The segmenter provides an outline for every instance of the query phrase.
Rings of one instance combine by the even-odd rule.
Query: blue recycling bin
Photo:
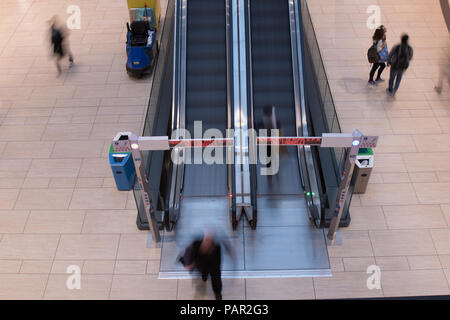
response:
[[[130,190],[133,188],[135,181],[135,169],[132,158],[131,153],[117,153],[109,152],[109,159],[113,174],[116,184],[118,190]]]

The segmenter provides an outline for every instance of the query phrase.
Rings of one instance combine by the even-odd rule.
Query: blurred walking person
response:
[[[441,94],[443,88],[444,82],[444,81],[448,84],[450,84],[450,56],[448,56],[445,62],[441,67],[439,75],[438,82],[437,86],[435,86],[435,91],[439,94]]]
[[[369,56],[373,56],[368,59],[373,62],[373,64],[369,74],[369,78],[368,83],[376,86],[378,82],[384,82],[384,79],[381,78],[381,75],[386,66],[385,62],[386,62],[389,54],[388,49],[386,38],[386,34],[387,30],[385,26],[382,25],[376,29],[374,34],[372,38],[373,42],[372,46],[369,50]],[[378,69],[376,80],[373,79],[375,74]]]
[[[67,55],[69,59],[69,63],[70,63],[69,67],[72,67],[74,61],[73,56],[69,48],[68,40],[67,40],[69,32],[65,26],[59,22],[59,19],[55,16],[49,21],[50,25],[50,38],[53,54],[56,59],[56,66],[58,71],[58,75],[61,74],[61,70],[60,61]]]
[[[213,232],[208,230],[204,232],[203,237],[195,239],[186,249],[184,255],[179,261],[185,266],[185,268],[192,271],[196,268],[201,274],[202,279],[205,283],[209,275],[211,275],[212,286],[216,300],[222,300],[221,260],[222,251],[221,246],[223,245],[230,255],[232,255],[231,248],[225,240],[219,241]]]
[[[413,51],[412,47],[408,44],[409,38],[408,34],[403,34],[401,38],[401,43],[394,47],[389,55],[388,60],[388,66],[390,65],[391,68],[390,73],[389,86],[386,90],[389,95],[394,96],[398,89],[402,79],[403,74],[408,68],[411,61],[413,57]]]

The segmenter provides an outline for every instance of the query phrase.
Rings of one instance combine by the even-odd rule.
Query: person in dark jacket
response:
[[[409,36],[405,33],[401,38],[401,43],[395,46],[391,51],[388,58],[388,66],[390,65],[391,68],[390,73],[389,86],[386,90],[389,95],[394,96],[398,89],[404,72],[406,71],[413,56],[413,51],[412,47],[408,44]]]
[[[184,255],[180,260],[187,270],[191,270],[198,269],[202,276],[202,280],[206,282],[209,275],[211,275],[212,286],[216,300],[222,300],[221,261],[221,256],[222,252],[221,248],[221,244],[215,237],[214,233],[210,231],[205,231],[203,238],[196,238],[186,249]],[[229,245],[225,241],[221,241],[227,251],[231,252]]]
[[[64,58],[67,54],[68,55],[70,66],[72,68],[74,60],[72,54],[69,49],[67,41],[67,36],[68,32],[58,21],[57,17],[54,17],[49,21],[50,25],[50,38],[53,54],[56,58],[56,65],[58,72],[58,76],[61,72],[60,60]]]

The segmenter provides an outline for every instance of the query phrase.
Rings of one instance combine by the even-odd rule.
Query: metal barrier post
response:
[[[336,204],[332,220],[331,221],[327,237],[330,243],[330,244],[334,244],[336,234],[343,211],[346,197],[348,192],[355,164],[356,159],[360,146],[362,137],[363,137],[362,133],[356,130],[352,133],[353,139],[352,145],[345,165],[344,174],[341,180],[338,190],[336,200]]]

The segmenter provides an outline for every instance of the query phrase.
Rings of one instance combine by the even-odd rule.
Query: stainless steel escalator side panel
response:
[[[306,112],[305,90],[304,85],[302,47],[300,35],[300,24],[299,19],[301,19],[298,9],[298,0],[287,0],[289,4],[289,15],[291,38],[292,61],[293,71],[296,123],[296,130],[297,136],[309,136],[308,124]],[[297,148],[301,180],[305,191],[310,192],[304,196],[307,203],[308,207],[307,211],[312,221],[318,226],[320,225],[320,215],[315,217],[312,215],[311,210],[315,212],[320,212],[321,206],[316,174],[311,150],[311,146],[301,146]]]
[[[233,44],[233,88],[235,143],[235,170],[236,192],[236,205],[242,213],[246,213],[249,219],[252,220],[250,193],[250,173],[248,155],[248,141],[247,78],[246,44],[245,11],[244,0],[233,0],[232,12],[234,18],[232,22]]]
[[[179,128],[185,128],[185,112],[186,90],[186,43],[187,21],[187,0],[177,0],[175,8],[175,19],[174,38],[177,40],[174,44],[174,86],[173,107],[172,111],[174,116],[173,115],[172,130]],[[172,173],[171,189],[169,201],[169,212],[170,220],[174,222],[178,221],[181,190],[183,185],[184,165],[174,163]],[[173,151],[174,158],[177,159],[184,156],[182,149],[175,148]]]

